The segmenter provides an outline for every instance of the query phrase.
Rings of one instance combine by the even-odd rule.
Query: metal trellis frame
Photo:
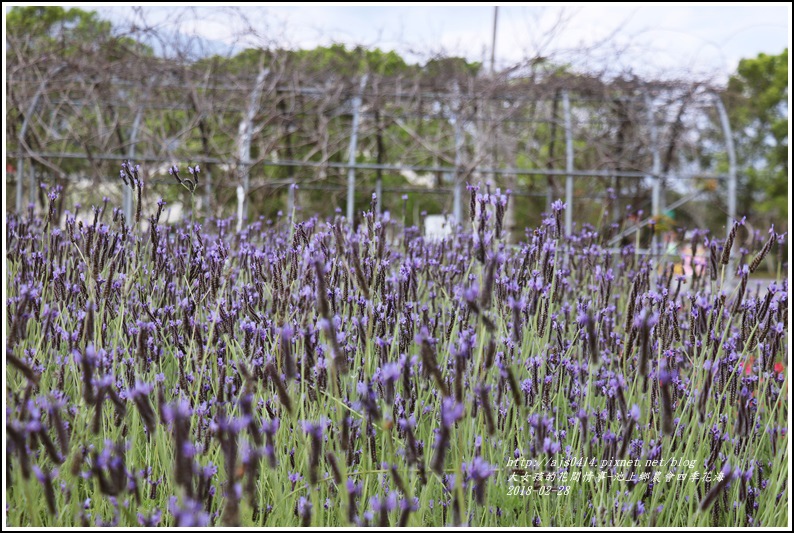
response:
[[[665,123],[661,112],[658,121],[653,108],[653,100],[646,91],[641,98],[616,96],[615,101],[644,102],[650,141],[648,145],[652,162],[651,167],[617,171],[610,168],[577,169],[574,154],[574,117],[578,128],[582,128],[581,112],[574,114],[571,103],[598,101],[600,99],[572,95],[568,89],[561,89],[562,120],[565,136],[565,168],[538,168],[515,166],[511,168],[488,168],[480,162],[467,160],[467,130],[481,121],[477,114],[469,113],[472,102],[499,101],[510,102],[551,100],[550,95],[496,94],[471,96],[471,87],[464,99],[457,81],[453,81],[452,90],[446,93],[422,90],[410,98],[435,98],[446,113],[419,112],[416,116],[423,119],[434,115],[434,120],[448,120],[454,131],[454,162],[448,153],[439,159],[452,164],[414,165],[398,161],[390,163],[357,163],[358,145],[362,120],[373,115],[366,105],[367,75],[360,77],[357,92],[347,86],[340,94],[352,96],[350,101],[333,109],[344,109],[344,113],[332,115],[353,117],[346,162],[271,158],[267,154],[258,158],[251,158],[251,143],[256,130],[254,123],[269,70],[263,67],[243,100],[235,154],[224,157],[199,156],[189,157],[189,162],[230,165],[244,190],[244,215],[247,219],[251,170],[263,167],[301,167],[309,169],[344,169],[347,173],[347,215],[351,220],[354,215],[356,172],[371,171],[433,173],[452,176],[452,212],[456,222],[463,222],[463,182],[474,173],[495,176],[565,176],[565,199],[568,206],[565,216],[565,230],[567,235],[573,231],[575,180],[597,178],[650,179],[652,184],[652,215],[656,220],[664,210],[663,180],[714,179],[727,181],[728,228],[736,218],[736,189],[737,169],[731,129],[727,114],[719,95],[713,94],[713,105],[718,111],[724,135],[729,164],[728,175],[681,173],[662,176],[659,145],[660,141],[659,125]],[[28,181],[30,201],[35,201],[35,175],[25,172],[26,160],[89,159],[87,153],[47,150],[46,144],[38,151],[31,149],[26,140],[26,133],[47,86],[66,65],[58,65],[42,80],[29,103],[17,136],[19,146],[12,156],[17,158],[16,206],[22,211],[24,182]],[[135,155],[140,151],[148,151],[138,147],[148,103],[128,101],[125,105],[134,110],[126,155],[90,152],[90,159],[98,161],[133,159],[164,164],[175,157],[174,152]],[[324,95],[323,88],[301,87],[287,87],[274,81],[267,89],[275,94],[289,92],[302,95]],[[525,119],[521,116],[504,115],[508,118],[488,118],[493,121],[518,122],[549,122],[541,116]],[[124,190],[123,211],[128,218],[132,215],[132,199],[130,191]],[[295,205],[295,190],[291,186],[288,191],[290,212]],[[399,91],[393,91],[395,99],[409,98]],[[392,91],[379,91],[379,96],[390,96]],[[427,192],[445,191],[444,187],[437,187]],[[228,90],[246,91],[241,85]],[[639,225],[626,231],[634,231],[643,226]],[[393,118],[387,111],[382,117]],[[172,103],[170,109],[180,109]],[[387,192],[394,188],[382,187]]]

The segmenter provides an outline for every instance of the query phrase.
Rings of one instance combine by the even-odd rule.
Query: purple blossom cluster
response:
[[[711,259],[688,276],[677,273],[676,262],[638,255],[630,244],[614,255],[604,245],[602,229],[584,225],[579,233],[563,236],[561,214],[568,206],[554,201],[545,222],[517,246],[506,243],[502,221],[511,195],[469,186],[471,230],[437,242],[370,211],[356,229],[340,217],[292,223],[257,220],[235,234],[229,219],[161,225],[162,201],[141,224],[143,182],[138,164],[124,162],[121,180],[138,191],[138,215],[133,226],[105,204],[89,213],[67,212],[61,228],[51,212],[43,219],[31,214],[8,214],[7,477],[10,496],[25,498],[26,480],[35,479],[51,516],[81,508],[74,525],[108,525],[98,510],[114,509],[110,525],[134,516],[136,526],[285,525],[272,517],[290,517],[293,524],[419,525],[435,511],[453,526],[474,522],[474,512],[495,513],[509,524],[502,495],[512,471],[504,469],[507,459],[588,457],[649,460],[685,454],[692,435],[708,450],[700,468],[723,472],[719,481],[698,490],[699,509],[720,524],[736,523],[730,493],[749,524],[774,485],[770,466],[783,451],[787,430],[786,376],[788,281],[754,287],[750,275],[783,237],[773,232],[733,259],[731,248],[745,221],[737,222],[724,240],[696,231],[692,246],[707,249]],[[639,499],[626,497],[637,482],[608,480],[606,490],[616,494],[616,512],[644,525],[666,485],[650,483]],[[183,179],[175,165],[168,171],[189,190],[198,185],[198,165]],[[582,508],[588,522],[603,523],[602,511]],[[720,278],[724,268],[735,268],[732,285]]]

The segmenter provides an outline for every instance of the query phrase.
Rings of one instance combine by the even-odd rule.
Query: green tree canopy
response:
[[[299,50],[291,53],[295,60],[300,62],[307,68],[318,72],[333,71],[345,76],[353,76],[365,73],[372,73],[384,76],[392,76],[411,70],[401,56],[394,51],[384,52],[377,48],[369,49],[359,46],[348,50],[344,44],[334,44],[327,47],[321,46],[308,50]]]
[[[752,209],[768,217],[770,221],[785,225],[788,213],[788,92],[788,48],[781,53],[777,55],[760,54],[755,58],[741,59],[736,73],[730,77],[725,97],[730,120],[735,132],[737,157],[745,191],[740,201],[744,203],[744,213]]]
[[[152,49],[131,38],[114,35],[111,22],[100,18],[96,12],[75,8],[66,9],[58,6],[35,6],[31,7],[14,7],[7,14],[8,47],[7,58],[15,57],[31,59],[46,56],[56,56],[64,59],[102,54],[107,60],[121,60],[126,53],[132,52],[139,55],[152,55]]]

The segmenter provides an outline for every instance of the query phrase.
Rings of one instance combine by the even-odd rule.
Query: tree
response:
[[[115,82],[121,72],[131,78],[140,78],[145,69],[135,68],[135,61],[153,58],[153,49],[128,36],[120,34],[109,21],[101,19],[96,12],[74,8],[66,9],[56,6],[15,7],[7,12],[6,61],[8,110],[6,116],[7,152],[21,152],[30,156],[16,172],[45,173],[65,186],[69,174],[93,175],[97,179],[111,171],[112,166],[91,160],[91,155],[112,152],[126,153],[123,126],[134,121],[126,105],[130,101],[129,91],[119,88]],[[41,157],[38,152],[68,152],[84,149],[88,161],[58,157]],[[39,200],[43,203],[47,200],[42,190],[38,189]]]
[[[788,48],[779,55],[760,54],[755,58],[741,59],[736,73],[730,77],[725,96],[726,105],[735,136],[737,156],[744,194],[740,194],[740,213],[755,211],[780,227],[784,227],[788,216],[787,196],[788,175]]]
[[[7,14],[8,47],[7,60],[14,64],[14,56],[22,65],[34,58],[58,58],[65,60],[100,54],[106,61],[117,61],[132,53],[140,55],[152,55],[152,49],[136,40],[125,36],[114,35],[111,22],[100,18],[95,11],[87,11],[77,8],[66,9],[56,6],[37,6],[33,7],[14,7]]]

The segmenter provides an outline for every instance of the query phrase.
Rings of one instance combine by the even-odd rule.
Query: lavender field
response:
[[[136,191],[137,218],[131,224],[109,203],[72,209],[60,222],[55,214],[7,213],[6,518],[9,526],[366,526],[786,526],[788,504],[788,281],[780,277],[762,290],[749,276],[765,261],[779,260],[786,236],[773,231],[753,237],[751,249],[739,248],[748,230],[739,220],[727,235],[695,231],[691,246],[710,259],[692,275],[681,275],[681,261],[638,254],[631,244],[612,254],[604,244],[615,228],[587,226],[566,237],[561,227],[566,206],[557,201],[540,228],[528,229],[521,244],[508,244],[503,227],[508,195],[471,186],[470,229],[443,240],[425,240],[417,227],[405,227],[396,215],[365,213],[355,230],[344,218],[257,220],[237,234],[234,220],[195,220],[164,226],[156,187],[144,187],[133,164],[123,165],[122,180]],[[196,168],[178,178],[189,191],[201,180]],[[59,191],[48,192],[53,206]]]

